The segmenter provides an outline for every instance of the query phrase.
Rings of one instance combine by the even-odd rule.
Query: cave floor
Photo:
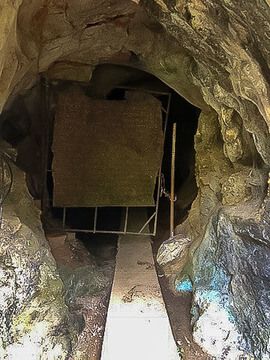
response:
[[[157,276],[152,253],[151,242],[150,236],[127,235],[118,237],[118,252],[116,258],[115,272],[107,318],[101,360],[139,360],[179,360],[178,350],[172,334],[171,327],[163,300]],[[133,222],[139,220],[136,218],[147,214],[141,211],[135,217],[131,218]],[[139,225],[143,221],[138,221]]]
[[[47,238],[62,278],[66,286],[65,287],[71,295],[66,294],[66,301],[69,306],[70,310],[74,315],[83,317],[83,321],[82,330],[79,335],[74,357],[68,360],[99,360],[100,356],[109,301],[114,272],[115,258],[113,251],[107,244],[104,248],[101,248],[99,257],[93,256],[90,253],[80,240],[76,239],[75,233],[57,233],[55,234],[47,234]],[[77,274],[78,277],[72,277],[72,274]],[[80,285],[80,277],[82,278]]]
[[[188,293],[184,294],[172,291],[168,279],[163,274],[157,263],[155,262],[159,281],[172,329],[175,340],[181,350],[182,358],[185,360],[211,360],[212,357],[203,352],[201,348],[193,341],[191,322],[191,316],[190,312],[192,299],[192,294]],[[157,233],[152,243],[152,247],[154,259],[156,259],[157,253],[160,245],[170,237],[168,228],[169,220],[169,203],[166,199],[162,199],[160,205]],[[176,223],[179,223],[184,219],[176,218]]]
[[[188,294],[182,294],[171,291],[167,280],[155,262],[157,252],[160,244],[169,237],[168,224],[168,209],[165,203],[161,203],[157,234],[155,238],[141,236],[123,236],[118,239],[118,253],[115,260],[116,248],[110,243],[103,240],[103,244],[93,253],[88,251],[81,241],[77,240],[74,233],[64,234],[49,234],[47,238],[59,268],[68,268],[72,271],[80,269],[85,272],[85,267],[91,268],[90,275],[95,282],[82,295],[75,294],[76,299],[72,301],[71,310],[83,316],[85,325],[80,335],[76,351],[78,355],[74,359],[100,360],[103,340],[104,339],[102,360],[122,359],[119,350],[120,343],[126,345],[122,349],[128,349],[123,359],[130,358],[136,348],[142,348],[143,340],[147,338],[153,341],[152,348],[158,350],[157,344],[163,342],[158,340],[160,334],[155,330],[162,328],[168,331],[172,349],[176,343],[181,352],[182,358],[189,360],[205,360],[212,359],[193,341],[190,320],[190,312],[192,296]],[[104,335],[106,317],[108,322],[112,322],[114,317],[114,333],[111,338],[114,344],[113,348],[109,347],[108,339],[109,335],[108,325]],[[157,317],[153,322],[153,326],[140,330],[141,309],[143,313],[143,321],[147,323],[147,318]],[[159,358],[152,353],[153,357],[149,356],[145,358],[159,360]],[[156,315],[151,309],[151,307],[158,309]],[[112,349],[118,353],[112,357]],[[175,359],[166,355],[163,359]],[[136,359],[144,359],[144,357],[137,355]],[[117,268],[115,273],[115,262],[117,258]],[[110,358],[106,355],[110,350]],[[129,321],[133,316],[133,322]]]

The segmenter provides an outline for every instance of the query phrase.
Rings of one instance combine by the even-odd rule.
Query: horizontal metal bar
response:
[[[164,92],[155,90],[139,88],[126,86],[118,86],[113,89],[117,89],[132,90],[139,92],[144,92],[152,94],[168,96],[171,94],[168,92]]]
[[[126,232],[122,231],[118,231],[100,230],[96,230],[95,233],[105,234],[109,234],[126,235],[137,235],[152,236],[155,234],[153,233],[144,233],[132,232],[128,231]],[[89,233],[93,233],[94,235],[94,230],[90,229],[91,230],[77,229],[73,229],[67,228],[69,229],[65,229],[61,228],[63,229],[55,229],[55,231],[63,231],[63,230],[67,232],[76,232]]]
[[[65,207],[68,210],[71,209],[77,210],[75,209],[85,209],[83,208],[92,209],[99,208],[97,209],[108,208],[126,208],[127,206],[121,205],[117,206],[113,205],[108,205],[106,206],[87,206],[73,207],[69,207],[65,206]],[[156,203],[155,205],[151,205],[135,206],[128,206],[128,208],[131,209],[137,209],[150,208],[154,208],[156,207]],[[62,209],[65,208],[63,206],[54,206],[51,208],[55,208]],[[48,199],[51,201],[53,201],[53,198],[51,197]]]

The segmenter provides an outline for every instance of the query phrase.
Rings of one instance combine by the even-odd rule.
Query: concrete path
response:
[[[177,349],[172,333],[157,277],[154,265],[150,240],[150,237],[142,236],[133,236],[127,235],[119,238],[115,274],[109,306],[102,351],[101,360],[179,360]]]

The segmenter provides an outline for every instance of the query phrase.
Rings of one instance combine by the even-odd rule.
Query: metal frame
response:
[[[64,207],[60,207],[60,209],[63,209],[62,224],[62,228],[57,230],[63,230],[67,232],[77,232],[97,234],[106,234],[129,235],[135,235],[154,236],[156,235],[157,227],[158,214],[160,195],[161,197],[161,175],[163,159],[162,157],[161,166],[157,178],[157,191],[155,205],[153,206],[148,206],[147,208],[153,207],[155,209],[153,213],[141,227],[138,231],[128,231],[128,225],[129,211],[130,207],[125,207],[125,218],[122,230],[117,231],[113,230],[107,230],[97,229],[98,215],[98,207],[89,207],[89,208],[95,208],[94,215],[93,229],[84,229],[68,228],[66,225],[67,210],[73,208]],[[164,140],[164,144],[165,141],[167,126],[171,100],[171,94],[167,92],[163,92],[132,87],[119,86],[115,89],[120,89],[134,91],[138,91],[148,93],[155,96],[167,96],[168,98],[167,105],[166,109],[162,107],[162,111],[165,115],[165,121],[163,122]],[[153,231],[144,232],[145,228],[154,220],[154,224]],[[46,162],[46,173],[52,171],[48,169],[48,165]],[[49,144],[49,139],[47,139],[46,144]],[[44,193],[48,190],[44,187]],[[46,154],[48,154],[48,149],[47,147]],[[46,87],[49,85],[46,83]]]

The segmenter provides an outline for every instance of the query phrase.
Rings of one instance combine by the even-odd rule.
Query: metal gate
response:
[[[115,234],[148,235],[156,236],[158,213],[159,205],[159,201],[161,194],[161,181],[162,161],[156,180],[156,186],[154,198],[154,205],[147,206],[149,215],[147,221],[141,224],[138,229],[130,229],[129,224],[129,219],[133,212],[139,207],[135,208],[130,206],[122,207],[123,215],[120,230],[110,229],[101,229],[98,225],[102,211],[100,206],[91,207],[91,215],[89,215],[89,228],[81,228],[71,227],[67,222],[70,213],[74,208],[69,206],[57,207],[58,210],[62,212],[61,219],[62,226],[54,230],[63,230],[67,232],[78,232],[98,234],[105,234],[110,233]],[[44,212],[49,209],[55,208],[53,204],[52,194],[48,194],[47,182],[48,176],[51,176],[52,171],[51,162],[48,155],[50,150],[50,145],[52,142],[53,130],[53,121],[48,113],[47,119],[44,119],[46,123],[44,124],[46,127],[44,143],[44,152],[45,156],[44,161],[44,174],[46,178],[44,180],[43,203],[42,207]],[[160,100],[163,100],[163,106],[161,107],[164,139],[165,139],[167,125],[171,99],[171,94],[167,92],[164,92],[133,88],[134,87],[118,87],[116,88],[126,91],[137,91],[149,94]],[[46,82],[45,95],[45,104],[49,109],[49,101],[50,85]]]

